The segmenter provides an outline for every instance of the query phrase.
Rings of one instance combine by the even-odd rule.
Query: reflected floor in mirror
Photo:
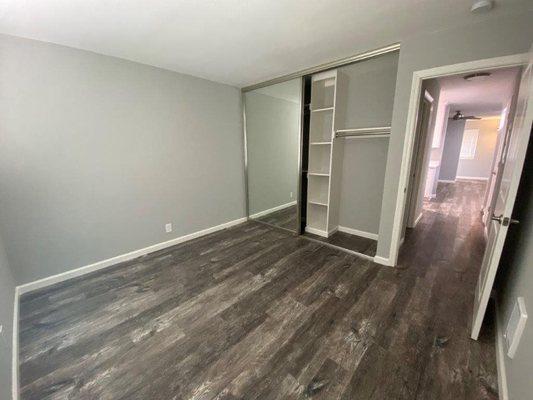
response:
[[[254,220],[293,231],[296,232],[297,228],[297,207],[298,206],[294,205],[289,207],[276,211],[255,219]]]
[[[377,248],[377,241],[375,240],[362,237],[338,231],[329,237],[325,238],[311,233],[305,233],[304,236],[337,246],[369,256],[375,256]]]

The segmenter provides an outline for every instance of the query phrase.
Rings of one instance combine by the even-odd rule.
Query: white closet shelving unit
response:
[[[306,231],[320,236],[327,237],[336,231],[338,226],[338,213],[340,176],[342,169],[342,150],[343,142],[335,139],[335,133],[336,123],[342,115],[342,111],[338,105],[342,104],[343,80],[343,74],[335,70],[316,74],[312,77],[311,98],[311,114],[309,140],[309,149],[307,209],[307,218]]]

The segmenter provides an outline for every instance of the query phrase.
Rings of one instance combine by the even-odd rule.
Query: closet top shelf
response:
[[[380,127],[372,127],[358,128],[340,129],[336,130],[335,135],[336,138],[351,137],[359,137],[363,138],[363,137],[367,138],[374,137],[389,137],[391,130],[390,126],[384,126]]]

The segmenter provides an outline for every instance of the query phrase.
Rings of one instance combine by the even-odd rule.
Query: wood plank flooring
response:
[[[339,231],[327,238],[306,232],[304,235],[310,238],[331,244],[369,256],[375,256],[377,248],[377,241],[372,239],[365,238]]]
[[[262,222],[296,232],[297,230],[297,206],[295,205],[277,211],[258,218],[255,220]]]
[[[429,203],[421,221],[405,240],[398,268],[383,267],[253,221],[23,296],[20,305],[20,382],[22,399],[211,399],[215,400],[257,399],[451,399],[498,399],[493,336],[490,324],[484,328],[479,342],[468,339],[474,289],[483,246],[479,215],[480,189],[475,183],[440,186],[436,201]]]

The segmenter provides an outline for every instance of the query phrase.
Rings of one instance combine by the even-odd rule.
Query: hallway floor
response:
[[[427,204],[423,218],[404,243],[398,268],[385,267],[255,222],[249,222],[23,296],[20,306],[20,379],[22,399],[210,399],[217,400],[254,399],[367,399],[471,400],[498,399],[494,339],[491,323],[483,327],[479,342],[468,338],[474,291],[484,243],[479,218],[480,189],[477,184],[461,183],[441,186],[436,200]]]

